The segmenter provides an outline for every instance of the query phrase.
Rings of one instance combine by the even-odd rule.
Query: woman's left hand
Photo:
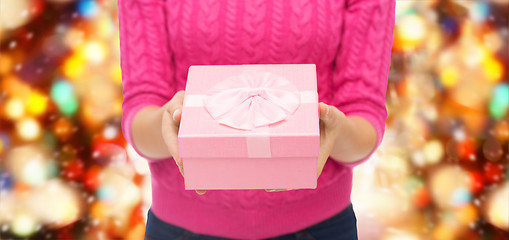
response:
[[[331,152],[338,135],[340,131],[340,128],[347,119],[344,113],[334,106],[328,105],[322,102],[319,104],[320,122],[319,120],[320,132],[320,154],[318,158],[317,174],[317,178],[320,176],[323,169]],[[290,190],[296,190],[294,189],[266,189],[267,192],[283,191]]]

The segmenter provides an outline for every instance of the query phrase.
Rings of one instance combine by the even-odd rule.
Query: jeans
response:
[[[267,239],[268,240],[335,240],[348,240],[357,239],[357,220],[351,204],[344,209],[344,210],[332,217],[314,225],[296,232],[275,237]],[[145,240],[168,240],[172,239],[185,240],[232,240],[230,239],[195,233],[188,230],[165,222],[159,219],[149,209],[145,236]]]

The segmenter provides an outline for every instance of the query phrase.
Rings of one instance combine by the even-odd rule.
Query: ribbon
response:
[[[286,79],[278,75],[264,71],[248,74],[246,73],[228,78],[217,84],[207,92],[203,102],[204,106],[213,119],[220,123],[237,129],[248,130],[269,125],[283,120],[294,113],[300,105],[301,95],[297,87]]]

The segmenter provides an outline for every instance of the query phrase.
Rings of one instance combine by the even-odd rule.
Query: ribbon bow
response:
[[[205,107],[211,116],[218,122],[237,129],[250,130],[254,128],[264,126],[281,121],[294,113],[300,105],[300,93],[296,86],[283,77],[265,71],[252,74],[243,74],[229,78],[217,84],[207,92],[204,101]]]

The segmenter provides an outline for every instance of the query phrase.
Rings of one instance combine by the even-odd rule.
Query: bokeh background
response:
[[[117,1],[111,0],[0,0],[0,239],[143,239],[146,213],[151,203],[150,174],[147,164],[125,141],[120,128],[122,95],[117,16]],[[391,69],[386,101],[389,113],[385,138],[381,146],[369,161],[355,169],[352,200],[358,216],[361,239],[509,239],[509,117],[508,44],[509,0],[478,1],[412,0],[398,0]]]

